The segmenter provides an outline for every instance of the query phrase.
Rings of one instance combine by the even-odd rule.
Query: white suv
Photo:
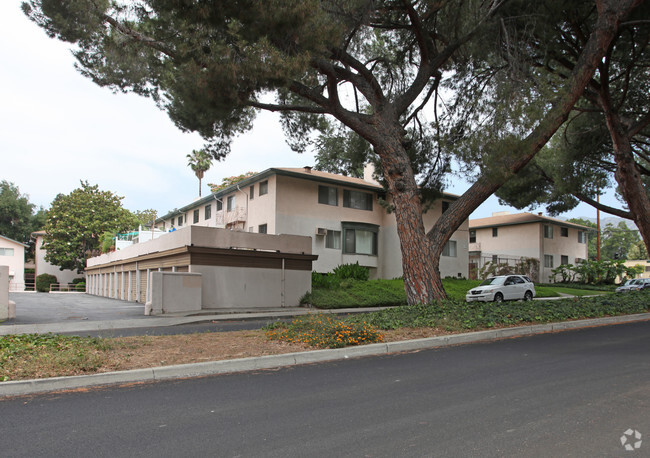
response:
[[[478,286],[467,292],[466,297],[466,302],[478,301],[482,301],[486,302],[490,301],[501,302],[505,300],[532,300],[536,293],[534,285],[528,276],[521,275],[505,275],[501,276],[490,277],[486,279]]]

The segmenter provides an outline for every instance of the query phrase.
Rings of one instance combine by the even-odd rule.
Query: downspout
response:
[[[285,258],[282,258],[281,282],[281,306],[283,309],[286,305],[285,290]]]
[[[246,231],[246,227],[248,224],[248,216],[249,198],[248,194],[247,194],[240,189],[239,184],[236,184],[236,187],[238,191],[245,195],[246,199],[246,220],[244,226],[244,231]]]

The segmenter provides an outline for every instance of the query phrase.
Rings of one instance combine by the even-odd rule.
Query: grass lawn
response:
[[[394,279],[392,280],[375,280],[365,281],[343,280],[337,288],[320,288],[314,287],[311,294],[304,298],[304,302],[308,302],[318,308],[330,309],[343,308],[406,305],[406,298],[402,279]],[[537,297],[559,297],[562,293],[574,296],[580,296],[602,294],[607,294],[607,292],[590,289],[581,289],[573,286],[569,287],[558,285],[536,285]],[[443,279],[443,285],[450,299],[464,301],[467,291],[479,285],[481,280],[451,279]]]

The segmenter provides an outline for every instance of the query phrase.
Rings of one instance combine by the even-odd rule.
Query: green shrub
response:
[[[85,292],[86,287],[86,283],[82,282],[80,282],[75,284],[75,290],[79,292]]]
[[[347,279],[351,279],[361,281],[368,281],[369,277],[369,271],[368,267],[360,266],[358,262],[354,264],[343,264],[338,266],[333,270],[333,274],[337,277],[342,280]]]
[[[42,274],[37,276],[35,282],[37,292],[49,292],[51,284],[55,284],[58,283],[56,276],[48,274]]]
[[[72,284],[84,283],[85,285],[85,278],[81,277],[80,277],[72,280]]]
[[[338,287],[340,283],[340,279],[332,273],[324,273],[312,272],[312,288],[316,288],[333,289]]]

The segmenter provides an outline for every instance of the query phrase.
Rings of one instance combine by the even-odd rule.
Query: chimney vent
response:
[[[310,166],[304,166],[304,169],[306,173],[311,173],[312,167]]]

